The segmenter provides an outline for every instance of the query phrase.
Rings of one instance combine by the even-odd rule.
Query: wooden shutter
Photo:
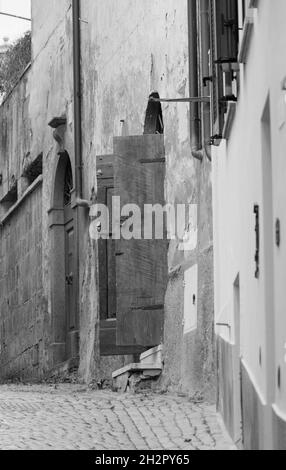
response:
[[[167,240],[126,240],[120,239],[117,243],[116,256],[117,304],[117,344],[122,346],[135,345],[148,348],[160,344],[163,339],[164,309],[164,299],[167,282]],[[126,204],[137,204],[144,214],[144,204],[160,204],[164,206],[165,156],[163,135],[145,135],[133,137],[122,137],[114,139],[115,163],[115,193],[121,197],[121,207]]]
[[[215,0],[216,6],[216,27],[217,55],[216,60],[221,63],[226,62],[233,63],[237,62],[238,50],[238,0]]]
[[[223,65],[228,64],[236,63],[238,54],[238,0],[210,0],[210,25],[211,47],[211,71],[213,79],[212,84],[211,109],[212,115],[212,136],[221,136],[224,122],[224,114],[226,110],[226,104],[224,99],[223,84],[223,73],[222,69]]]
[[[140,354],[145,348],[133,346],[117,346],[116,341],[117,322],[116,315],[116,271],[115,242],[111,236],[109,240],[100,239],[98,242],[98,259],[99,281],[99,298],[100,320],[100,356],[114,356]],[[112,196],[114,193],[114,155],[97,156],[97,203],[108,205],[110,216],[112,213]],[[110,236],[113,229],[110,224]]]

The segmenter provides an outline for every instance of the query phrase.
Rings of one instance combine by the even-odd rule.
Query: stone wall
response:
[[[45,343],[44,338],[44,329],[47,305],[43,300],[42,267],[42,195],[41,182],[35,185],[33,192],[29,193],[15,210],[8,215],[1,225],[0,242],[0,379],[35,377],[40,377],[43,372]]]

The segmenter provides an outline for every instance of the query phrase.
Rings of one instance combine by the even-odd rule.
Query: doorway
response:
[[[55,174],[54,184],[53,205],[49,212],[51,236],[51,286],[52,308],[52,332],[53,336],[52,347],[52,361],[54,366],[74,358],[78,358],[79,352],[79,325],[77,309],[77,294],[75,244],[75,232],[74,215],[71,203],[71,197],[73,190],[73,176],[71,162],[68,154],[65,150],[59,156]]]
[[[77,353],[77,338],[76,305],[75,284],[74,280],[75,266],[75,237],[73,213],[71,206],[71,195],[73,188],[73,181],[71,165],[69,159],[66,165],[64,187],[64,221],[65,243],[65,305],[66,327],[66,353],[67,359],[75,357]]]

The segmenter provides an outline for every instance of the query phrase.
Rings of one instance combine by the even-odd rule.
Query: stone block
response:
[[[163,347],[164,346],[160,345],[156,347],[149,350],[145,352],[140,355],[140,363],[146,365],[144,364],[161,365],[162,368],[162,357]]]

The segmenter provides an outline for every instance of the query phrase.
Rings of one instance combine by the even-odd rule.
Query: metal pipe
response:
[[[197,9],[196,0],[188,0],[188,28],[189,32],[188,36],[189,40],[189,96],[196,97],[199,95],[198,75],[198,44],[197,40],[198,36],[197,25]],[[191,148],[193,156],[201,161],[202,157],[198,152],[201,148],[200,135],[200,125],[199,106],[196,102],[190,104],[190,130]]]
[[[76,329],[79,328],[80,309],[80,242],[82,238],[81,232],[82,228],[81,209],[78,201],[82,199],[82,101],[81,78],[81,48],[80,25],[80,0],[72,0],[73,39],[73,61],[74,113],[74,166],[75,164],[74,202],[73,206],[74,212],[74,218],[75,240],[74,248],[75,270],[75,293],[76,297],[75,301],[76,305]]]
[[[183,103],[187,102],[194,103],[210,103],[210,96],[198,96],[198,97],[178,98],[157,98],[151,97],[149,98],[149,102],[168,102],[166,103],[174,102]]]
[[[82,101],[81,78],[81,46],[80,23],[80,0],[72,0],[73,22],[73,67],[74,89],[74,141],[75,163],[75,192],[77,198],[82,198]]]
[[[210,47],[209,18],[209,0],[200,0],[199,3],[200,29],[201,33],[200,42],[200,46],[201,68],[202,72],[201,77],[208,77],[210,74],[209,53]],[[209,142],[210,141],[211,129],[210,118],[211,120],[210,111],[210,104],[203,105],[202,120],[202,136],[204,151],[208,159],[211,161],[211,148]],[[201,96],[210,96],[210,85],[206,86],[201,81]]]

